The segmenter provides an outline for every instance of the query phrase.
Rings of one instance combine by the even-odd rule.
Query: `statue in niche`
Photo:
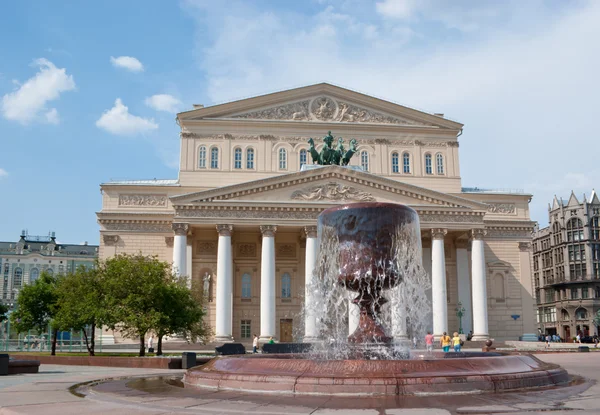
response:
[[[350,148],[346,151],[344,147],[344,141],[342,137],[338,137],[338,142],[335,150],[333,147],[333,143],[335,139],[330,130],[327,135],[323,139],[324,145],[320,152],[317,152],[313,138],[309,138],[308,142],[309,144],[309,150],[314,164],[323,165],[338,165],[345,166],[349,164],[350,160],[357,150],[357,143],[356,139],[350,140]]]
[[[203,278],[203,296],[206,301],[210,301],[211,287],[211,275],[207,272],[206,272]]]

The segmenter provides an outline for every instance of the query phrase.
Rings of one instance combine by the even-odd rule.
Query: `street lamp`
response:
[[[462,302],[459,301],[456,308],[455,307],[456,314],[459,319],[459,334],[465,334],[463,333],[462,322],[462,318],[465,312],[466,311],[464,307],[462,307]]]

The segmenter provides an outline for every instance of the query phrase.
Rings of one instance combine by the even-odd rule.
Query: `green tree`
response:
[[[5,304],[0,303],[0,323],[8,319],[7,314],[9,310],[8,306],[4,305]]]
[[[133,255],[121,254],[105,260],[103,270],[106,293],[106,324],[113,329],[118,328],[126,337],[139,338],[139,356],[145,356],[145,337],[148,332],[159,325],[161,314],[157,307],[157,299],[163,295],[164,286],[171,273],[171,268],[168,263],[159,261],[157,257],[145,256],[141,254]]]
[[[37,280],[32,284],[27,285],[21,290],[17,299],[17,308],[11,315],[11,319],[18,332],[24,332],[30,330],[36,330],[39,334],[51,323],[59,308],[57,289],[59,278],[50,274],[43,272]],[[52,344],[51,355],[55,355],[57,337],[59,326],[53,323]]]
[[[203,320],[204,313],[202,305],[187,286],[184,278],[178,278],[174,276],[166,278],[164,286],[160,288],[160,293],[155,299],[156,308],[159,313],[157,323],[153,328],[158,337],[157,344],[157,355],[162,355],[162,340],[164,336],[179,334],[183,336],[190,341],[195,342],[199,340],[204,340],[208,332]]]
[[[106,289],[103,278],[103,264],[97,261],[94,268],[88,268],[81,266],[73,273],[67,275],[60,280],[57,291],[60,304],[60,308],[57,312],[54,321],[57,326],[83,331],[85,341],[89,356],[95,356],[95,329],[107,321],[107,302]],[[91,333],[89,337],[86,331],[86,327],[90,327]]]

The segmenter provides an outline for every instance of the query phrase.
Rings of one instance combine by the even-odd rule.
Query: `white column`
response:
[[[434,336],[437,338],[442,336],[444,332],[448,332],[447,324],[448,320],[447,315],[447,296],[446,279],[445,264],[444,237],[447,233],[447,229],[432,229],[432,300],[433,326]]]
[[[486,232],[484,229],[474,229],[472,232],[472,286],[473,312],[473,340],[486,340],[489,338],[488,327],[487,304],[486,275],[486,269],[483,238]]]
[[[349,335],[353,334],[356,329],[358,328],[360,316],[360,310],[359,306],[353,303],[354,298],[358,296],[356,292],[349,292],[348,297],[348,323]]]
[[[462,318],[462,325],[463,333],[468,334],[472,329],[472,307],[471,282],[469,270],[469,265],[467,247],[469,241],[463,240],[456,240],[456,259],[458,291],[458,299],[465,311],[464,312]]]
[[[531,257],[530,252],[532,247],[530,242],[519,242],[520,274],[521,290],[522,312],[521,320],[523,325],[523,332],[522,341],[537,341],[537,326],[536,311],[537,307],[535,302],[533,276],[531,271]]]
[[[390,294],[391,300],[391,312],[392,334],[394,343],[400,344],[401,343],[405,343],[409,340],[408,337],[406,320],[407,314],[406,309],[406,305],[402,303],[398,292]],[[399,291],[402,287],[399,285],[392,290]]]
[[[187,276],[186,270],[187,234],[190,225],[183,223],[173,223],[172,228],[175,234],[174,238],[173,253],[173,270],[177,276]]]
[[[188,243],[186,247],[186,265],[187,281],[187,285],[191,290],[192,282],[192,273],[193,275],[192,266],[192,240],[188,240]]]
[[[432,299],[431,278],[432,274],[431,270],[432,266],[431,245],[431,239],[422,239],[422,261],[423,267],[426,272],[428,277],[429,287],[426,291],[426,296],[429,304],[433,304]],[[433,333],[433,313],[431,308],[427,313],[426,318],[427,323],[426,326],[426,330]]]
[[[231,329],[232,325],[232,276],[231,263],[232,258],[231,239],[232,225],[216,225],[219,236],[218,240],[217,265],[216,310],[216,325],[215,342],[233,342]]]
[[[317,235],[317,226],[308,226],[304,228],[306,236],[305,270],[305,329],[304,342],[313,342],[318,340],[318,334],[316,328],[316,318],[313,307],[313,292],[311,283],[314,277],[318,252]]]
[[[271,337],[275,338],[276,330],[275,297],[275,234],[277,227],[273,225],[264,225],[260,227],[262,235],[261,268],[261,287],[260,310],[260,319],[261,323],[260,334],[260,340],[265,342]]]

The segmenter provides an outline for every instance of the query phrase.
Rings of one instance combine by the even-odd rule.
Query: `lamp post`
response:
[[[456,308],[455,307],[456,314],[459,319],[459,334],[465,334],[463,333],[462,322],[462,318],[465,312],[466,311],[464,307],[462,307],[462,302],[459,301]]]

